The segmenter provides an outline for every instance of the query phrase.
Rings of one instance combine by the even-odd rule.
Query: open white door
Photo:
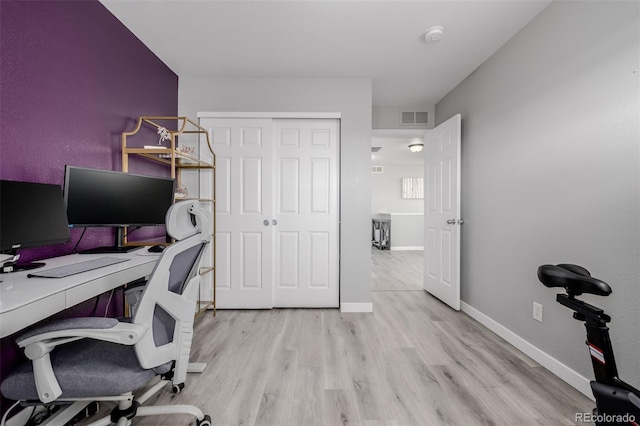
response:
[[[461,115],[457,114],[425,135],[425,206],[424,210],[425,226],[424,273],[424,289],[456,310],[460,310],[460,226],[462,222],[460,215],[460,185]]]

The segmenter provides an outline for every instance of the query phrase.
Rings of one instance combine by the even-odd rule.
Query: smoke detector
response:
[[[444,28],[440,26],[435,26],[428,29],[424,37],[425,41],[429,43],[433,42],[437,42],[441,40],[443,36],[444,32]]]

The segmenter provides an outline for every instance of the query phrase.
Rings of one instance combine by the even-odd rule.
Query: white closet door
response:
[[[339,170],[338,162],[339,142],[339,119],[276,119],[274,123],[274,218],[277,223],[273,226],[274,238],[274,307],[339,307]]]
[[[252,309],[269,308],[273,307],[272,286],[272,195],[273,155],[271,119],[203,118],[200,124],[209,130],[216,159],[216,210],[217,228],[216,247],[217,309]]]

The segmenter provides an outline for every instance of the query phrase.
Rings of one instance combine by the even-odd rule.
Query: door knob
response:
[[[270,225],[269,224],[269,220],[264,219],[266,220],[263,221],[263,225],[266,226]]]
[[[450,219],[445,223],[452,225],[454,225],[456,222],[456,220],[454,219]]]
[[[458,224],[461,225],[465,222],[464,221],[463,219],[458,219]]]
[[[273,219],[272,221],[272,225],[276,226],[278,222],[276,221],[278,220]]]

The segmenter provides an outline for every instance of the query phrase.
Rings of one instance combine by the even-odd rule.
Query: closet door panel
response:
[[[219,281],[216,304],[218,309],[263,309],[272,307],[273,235],[271,223],[273,207],[273,162],[272,123],[270,119],[202,118],[199,123],[209,130],[214,151],[217,157],[216,210],[218,241],[216,256],[218,268],[217,275]]]
[[[274,176],[276,189],[274,204],[277,208],[275,214],[276,224],[272,230],[276,233],[274,254],[277,258],[275,263],[274,307],[338,307],[339,303],[339,170],[338,166],[339,142],[339,120],[327,119],[274,119],[274,157],[280,171]],[[294,233],[296,244],[291,243]]]

